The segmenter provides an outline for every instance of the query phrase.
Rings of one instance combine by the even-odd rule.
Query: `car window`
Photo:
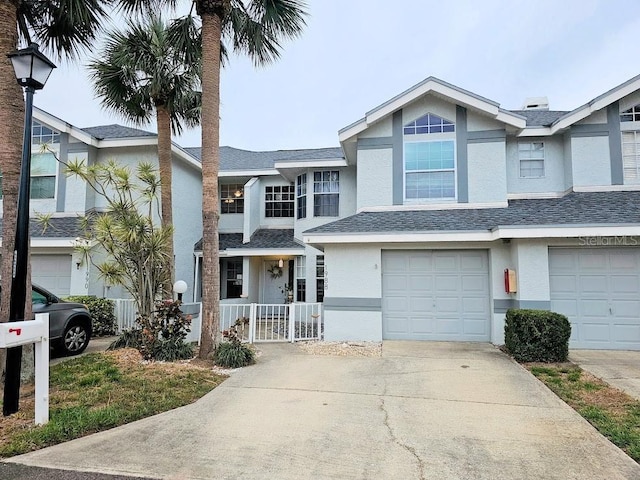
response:
[[[47,298],[42,294],[34,290],[32,290],[32,303],[35,304],[47,304]]]

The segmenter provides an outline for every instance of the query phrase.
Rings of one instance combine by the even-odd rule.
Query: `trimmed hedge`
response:
[[[113,301],[105,298],[98,298],[94,296],[69,296],[65,300],[73,302],[85,304],[88,308],[93,320],[92,331],[92,336],[107,336],[116,334],[117,326],[114,310],[115,305]]]
[[[569,339],[571,332],[571,326],[566,316],[561,314],[544,310],[520,309],[509,309],[506,314],[505,329],[505,345],[508,352],[519,362],[563,362],[567,360]]]

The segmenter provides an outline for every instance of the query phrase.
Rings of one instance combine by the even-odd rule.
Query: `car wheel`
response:
[[[86,348],[89,342],[90,337],[90,333],[85,324],[78,322],[72,322],[67,327],[62,338],[61,346],[64,353],[68,355],[76,355],[82,353]]]

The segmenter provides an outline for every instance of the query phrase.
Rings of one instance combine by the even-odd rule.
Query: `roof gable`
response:
[[[498,103],[443,81],[435,77],[428,78],[382,104],[367,112],[363,118],[344,128],[339,131],[339,138],[342,143],[360,133],[370,126],[395,112],[419,98],[427,94],[433,94],[450,100],[459,105],[480,111],[495,119],[503,122],[515,128],[525,128],[526,120],[523,116],[501,108]]]

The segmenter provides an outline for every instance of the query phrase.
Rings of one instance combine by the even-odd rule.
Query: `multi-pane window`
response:
[[[455,127],[453,123],[436,115],[431,114],[427,114],[414,121],[405,125],[403,131],[405,135],[436,133],[446,133],[455,131]]]
[[[294,213],[294,184],[284,186],[265,186],[265,216],[274,218],[293,217]]]
[[[301,302],[306,302],[306,257],[302,256],[298,256],[296,259],[295,275],[296,285],[296,301]]]
[[[325,271],[324,256],[317,256],[316,259],[316,302],[323,302],[324,297],[325,285]]]
[[[524,142],[518,144],[518,154],[521,178],[537,178],[544,177],[545,173],[544,162],[545,158],[544,147],[544,142]]]
[[[244,188],[242,184],[222,184],[220,187],[221,211],[222,214],[233,213],[244,213]]]
[[[226,288],[227,286],[226,298],[240,298],[242,291],[242,281],[243,263],[242,259],[228,259],[226,265]]]
[[[33,154],[31,158],[31,174],[30,197],[33,199],[50,199],[55,197],[55,193],[57,166],[57,161],[54,155],[50,152]]]
[[[339,216],[339,171],[320,171],[314,173],[314,216],[318,217],[325,216]]]
[[[32,144],[36,145],[45,144],[56,144],[60,142],[60,136],[59,132],[53,130],[37,122],[32,122]]]
[[[640,104],[622,112],[620,116],[621,122],[629,122],[640,121]]]
[[[306,218],[307,214],[307,196],[306,198],[307,190],[307,174],[302,174],[297,177],[296,184],[297,215],[297,218],[300,219]]]
[[[622,146],[623,168],[623,178],[625,184],[640,184],[640,131],[622,131]]]
[[[421,142],[406,142],[404,155],[405,179],[405,196],[406,200],[430,199],[442,199],[455,198],[455,148],[454,141],[445,141]]]

